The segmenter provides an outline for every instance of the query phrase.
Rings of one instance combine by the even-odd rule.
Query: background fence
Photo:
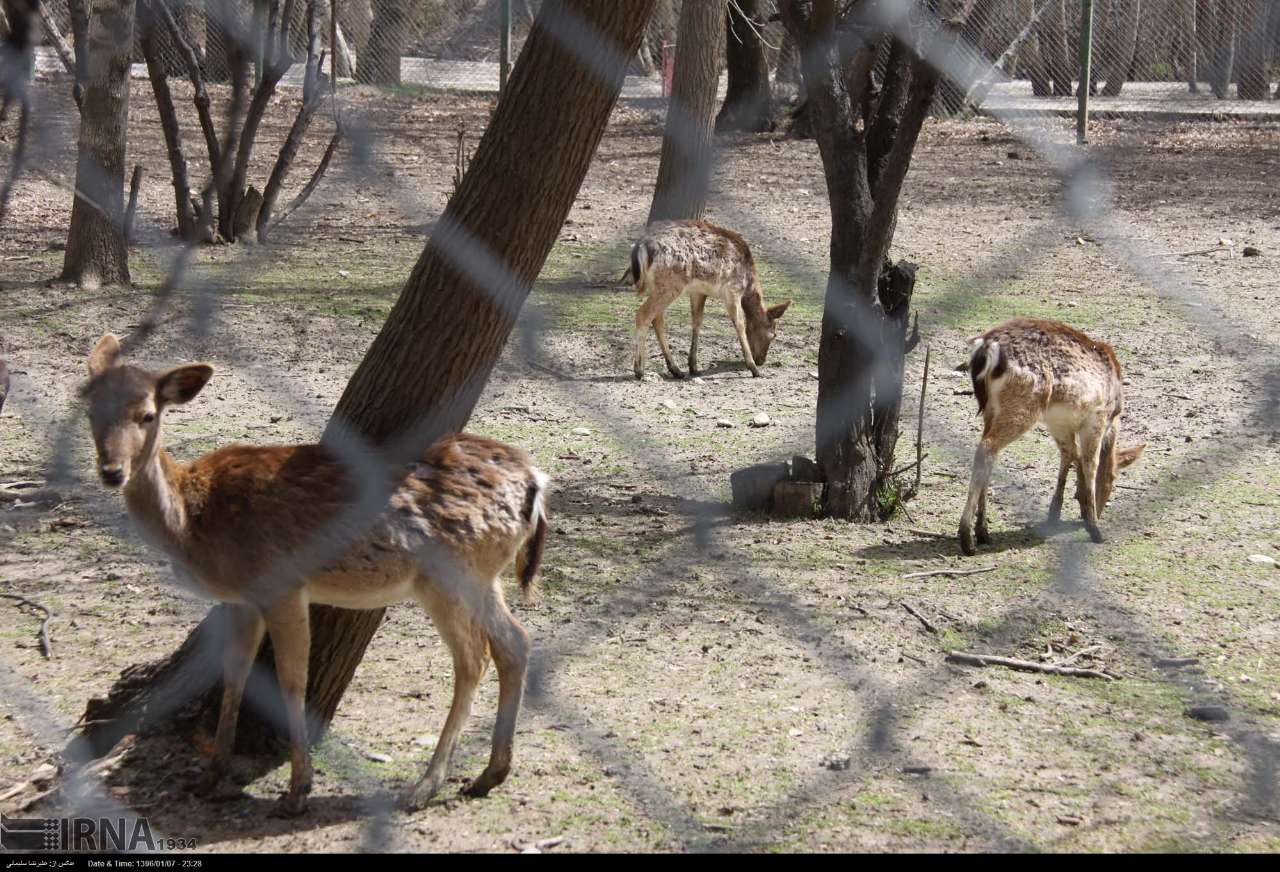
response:
[[[524,323],[518,359],[548,377],[538,386],[592,421],[606,422],[621,450],[650,472],[655,486],[687,500],[689,523],[623,591],[602,595],[589,612],[539,650],[530,674],[529,707],[557,723],[571,723],[582,752],[610,770],[652,825],[666,827],[676,846],[692,849],[758,847],[797,813],[882,766],[920,777],[932,800],[993,847],[1011,849],[1043,847],[1009,829],[975,801],[987,789],[980,778],[934,777],[908,739],[912,705],[959,687],[955,673],[941,664],[928,664],[913,681],[891,685],[873,666],[847,655],[825,621],[795,591],[778,586],[747,548],[727,546],[712,535],[718,511],[697,482],[667,456],[666,447],[631,425],[610,385],[567,382],[568,361],[556,358],[545,325],[531,315]],[[733,563],[737,595],[747,598],[787,644],[797,646],[831,685],[864,705],[864,717],[839,739],[844,755],[798,778],[732,834],[716,828],[674,794],[662,773],[605,726],[585,724],[584,702],[562,692],[547,678],[595,639],[598,627],[586,617],[621,613],[636,618],[630,607],[670,597],[673,578],[723,565]],[[1130,535],[1170,511],[1181,493],[1173,474],[1210,482],[1280,427],[1276,349],[1236,319],[1211,307],[1214,289],[1197,285],[1115,207],[1102,169],[1026,115],[1024,101],[1055,99],[1035,96],[1027,28],[1041,4],[996,2],[975,41],[1011,78],[989,64],[976,70],[951,54],[930,57],[981,103],[1061,182],[1060,218],[980,260],[943,303],[961,304],[993,282],[1019,277],[1028,264],[1026,252],[1044,242],[1039,233],[1084,232],[1114,262],[1138,275],[1194,326],[1197,334],[1239,351],[1243,366],[1267,389],[1252,397],[1246,421],[1232,422],[1207,454],[1179,466],[1125,519],[1112,519],[1116,535]],[[1231,706],[1230,695],[1195,666],[1180,662],[1157,627],[1136,619],[1124,607],[1123,594],[1098,577],[1089,545],[1073,540],[1053,544],[1055,570],[1030,603],[1012,604],[993,618],[987,640],[992,649],[1017,641],[1027,619],[1067,605],[1086,610],[1158,680],[1202,705]],[[142,235],[142,244],[172,267],[163,284],[182,288],[196,300],[187,316],[171,318],[177,342],[216,342],[219,352],[291,414],[310,421],[317,416],[310,386],[262,370],[240,335],[218,318],[228,285],[251,285],[291,243],[302,241],[324,218],[312,211],[298,230],[211,272],[192,271],[178,256],[163,218]],[[1100,66],[1127,70],[1118,100],[1137,99],[1144,84],[1180,104],[1215,99],[1187,87],[1191,39],[1175,27],[1186,3],[1115,3],[1107,6],[1098,32],[1124,31],[1114,40],[1103,36]],[[415,6],[439,11],[441,18],[416,17],[400,61],[401,82],[446,88],[494,85],[492,5],[458,3]],[[1220,733],[1244,762],[1237,798],[1242,813],[1275,820],[1277,747],[1269,727],[1243,718],[1219,725]],[[74,441],[83,437],[79,410],[51,406],[40,413],[38,394],[20,389],[9,401],[46,425],[48,454],[33,464],[50,478],[76,479]],[[403,172],[403,165],[389,163],[377,117],[365,124],[358,110],[364,97],[358,92],[341,98],[355,144],[345,180]],[[353,766],[325,773],[370,798],[361,808],[365,848],[393,845],[398,821],[380,783]],[[7,663],[0,669],[5,695],[31,731],[52,746],[61,745],[62,721]],[[716,216],[755,240],[782,233],[729,191],[716,202]],[[782,271],[809,285],[822,273],[822,262],[791,254],[805,249],[799,240],[791,246],[761,246]],[[941,425],[930,425],[928,444],[960,469],[967,465],[972,442]],[[406,220],[437,216],[441,202],[420,200],[407,186],[395,185],[386,194]],[[454,254],[470,276],[485,277],[505,268],[486,252],[461,249]],[[90,782],[62,794],[63,803],[97,809],[118,803]],[[1245,4],[1198,4],[1211,23],[1219,13],[1238,25]],[[349,29],[358,72],[361,53],[376,53],[353,20]],[[589,261],[579,265],[579,276],[599,274],[617,264]],[[174,301],[159,295],[149,321],[158,324]],[[1031,490],[1020,493],[1026,515],[1039,510]],[[413,78],[416,56],[447,66],[424,64],[421,83]],[[1077,37],[1068,22],[1062,31],[1069,58]],[[1044,60],[1051,95],[1060,66]],[[1066,22],[1078,20],[1076,4],[1060,4]],[[1055,34],[1035,45],[1044,59]],[[1139,118],[1147,107],[1115,104]],[[188,617],[200,615],[198,604],[186,603]],[[485,66],[483,81],[469,64]],[[1103,93],[1110,80],[1100,72]]]

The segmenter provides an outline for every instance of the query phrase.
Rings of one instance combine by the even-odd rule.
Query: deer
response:
[[[182,465],[160,445],[165,410],[192,401],[213,376],[213,367],[201,362],[155,372],[123,362],[119,339],[107,334],[88,357],[89,380],[83,389],[102,484],[121,493],[130,516],[208,596],[227,606],[231,627],[222,657],[224,688],[212,755],[195,792],[208,795],[228,770],[242,694],[265,631],[270,636],[287,717],[291,763],[290,783],[275,812],[287,817],[303,813],[313,779],[304,706],[310,642],[309,604],[369,610],[415,599],[427,612],[451,652],[454,669],[453,701],[427,769],[404,800],[410,809],[423,807],[443,786],[478,685],[493,658],[499,683],[499,701],[488,766],[462,792],[482,797],[508,777],[530,648],[529,636],[505,603],[499,575],[513,560],[522,593],[531,594],[541,561],[548,525],[548,478],[522,449],[463,432],[443,437],[390,479],[390,497],[370,525],[349,521],[361,482],[327,445],[229,445]],[[352,535],[340,539],[321,565],[292,567],[300,551],[343,524]],[[265,577],[267,566],[284,566],[284,584]]]
[[[649,224],[643,237],[632,246],[630,266],[624,278],[630,280],[642,301],[635,320],[634,375],[642,381],[645,369],[647,332],[652,325],[669,372],[678,380],[686,377],[672,357],[665,330],[664,311],[683,294],[689,296],[692,319],[692,337],[688,357],[689,375],[698,376],[698,341],[707,297],[715,297],[723,302],[736,333],[746,365],[753,377],[758,377],[776,333],[776,325],[791,303],[790,299],[766,309],[756,268],[747,242],[735,232],[704,221],[662,221]]]
[[[997,454],[1042,420],[1059,447],[1060,465],[1048,518],[1050,526],[1059,525],[1067,475],[1074,466],[1077,474],[1077,497],[1087,532],[1094,543],[1105,541],[1098,521],[1113,492],[1119,471],[1132,465],[1144,451],[1145,443],[1119,449],[1121,415],[1123,410],[1123,380],[1120,364],[1111,346],[1057,321],[1019,318],[1007,322],[971,340],[969,368],[979,412],[983,417],[983,432],[974,456],[970,485],[959,528],[959,543],[964,554],[975,555],[977,544],[990,544],[986,510],[987,492]]]

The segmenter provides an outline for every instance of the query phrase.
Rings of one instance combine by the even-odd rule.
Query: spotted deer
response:
[[[1074,466],[1077,473],[1077,496],[1087,531],[1094,542],[1104,541],[1097,521],[1113,491],[1118,471],[1136,462],[1146,444],[1118,448],[1123,401],[1122,372],[1112,347],[1064,324],[1048,320],[1014,319],[972,340],[969,365],[974,391],[983,420],[983,434],[975,454],[968,496],[960,522],[959,539],[963,552],[970,555],[976,554],[976,545],[990,542],[986,513],[987,490],[997,454],[1042,420],[1060,448],[1060,467],[1049,511],[1049,523],[1056,524],[1060,519],[1067,473]]]
[[[739,234],[704,221],[653,222],[631,249],[631,263],[627,275],[643,299],[636,316],[634,372],[637,379],[643,379],[646,360],[646,336],[651,324],[671,375],[679,380],[685,377],[672,356],[665,332],[664,311],[684,293],[689,297],[692,317],[692,337],[688,358],[689,374],[698,375],[698,341],[707,297],[721,299],[733,324],[747,368],[757,377],[775,337],[776,325],[792,301],[788,300],[766,309],[758,276],[749,247]]]
[[[395,479],[386,508],[369,525],[350,520],[361,486],[354,473],[323,445],[263,446],[231,445],[181,465],[161,445],[161,421],[167,408],[193,400],[214,374],[207,364],[183,365],[158,374],[122,362],[119,341],[109,334],[101,339],[88,359],[90,379],[84,390],[101,481],[122,492],[129,514],[209,596],[230,606],[232,628],[223,658],[224,690],[213,752],[201,789],[214,791],[228,766],[243,690],[264,632],[270,633],[278,678],[286,706],[291,750],[291,779],[279,811],[287,815],[302,812],[312,780],[304,707],[310,640],[308,606],[313,603],[352,609],[376,609],[414,598],[426,609],[452,654],[455,676],[452,704],[427,770],[406,799],[410,807],[421,806],[442,787],[475,693],[492,657],[498,670],[499,699],[489,764],[464,792],[481,797],[507,777],[530,646],[526,632],[506,606],[498,574],[514,560],[522,591],[529,593],[538,570],[547,529],[547,479],[524,450],[476,436],[458,433],[438,441]],[[332,558],[317,567],[289,568],[324,535],[337,540]],[[265,567],[285,566],[284,580],[269,578]],[[337,529],[350,530],[350,540],[337,539]]]

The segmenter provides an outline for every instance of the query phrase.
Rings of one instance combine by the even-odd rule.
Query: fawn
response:
[[[102,482],[122,491],[130,515],[210,596],[230,606],[233,628],[223,657],[224,691],[212,758],[200,788],[215,789],[230,759],[242,693],[265,629],[271,636],[279,682],[287,710],[291,752],[291,780],[279,812],[294,815],[304,810],[312,776],[304,708],[310,638],[308,605],[314,603],[353,609],[374,609],[415,598],[428,612],[452,654],[455,676],[452,704],[429,766],[406,800],[410,807],[420,807],[442,787],[476,690],[492,655],[499,678],[499,702],[489,764],[465,792],[480,797],[506,779],[530,647],[526,632],[505,605],[498,574],[514,560],[523,592],[532,589],[547,532],[547,476],[533,466],[526,451],[461,432],[441,439],[393,481],[388,504],[371,524],[343,523],[355,535],[320,567],[289,569],[289,582],[270,583],[263,568],[284,565],[327,528],[329,533],[355,505],[358,487],[354,474],[323,445],[224,447],[182,466],[160,446],[162,415],[168,406],[192,401],[214,373],[207,364],[183,365],[158,375],[122,362],[118,339],[103,336],[87,361],[91,380],[84,389]]]
[[[983,434],[976,450],[968,496],[960,522],[959,537],[962,550],[969,555],[976,554],[974,519],[976,510],[976,539],[979,544],[990,543],[985,507],[987,490],[997,454],[1040,421],[1044,421],[1060,451],[1060,468],[1049,511],[1049,523],[1056,524],[1060,519],[1066,478],[1073,464],[1077,472],[1077,496],[1087,531],[1096,544],[1104,540],[1097,521],[1111,495],[1118,471],[1136,462],[1146,443],[1118,449],[1123,397],[1121,368],[1112,348],[1067,325],[1049,320],[1014,319],[972,340],[969,369],[980,412],[984,421]]]
[[[636,316],[634,371],[637,379],[643,379],[646,357],[645,340],[651,323],[670,373],[679,380],[685,377],[673,359],[666,337],[663,312],[684,292],[690,299],[692,318],[692,338],[688,357],[689,373],[697,376],[698,339],[706,300],[711,295],[723,301],[738,337],[743,357],[753,376],[758,377],[775,334],[775,326],[792,301],[788,300],[766,309],[752,255],[746,242],[739,234],[703,221],[662,221],[649,225],[645,235],[632,246],[630,268],[626,274],[643,300]]]

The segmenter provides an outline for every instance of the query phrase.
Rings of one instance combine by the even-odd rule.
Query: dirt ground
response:
[[[1061,176],[1015,133],[991,120],[929,123],[907,182],[894,253],[920,265],[916,303],[933,362],[926,397],[922,494],[886,525],[771,520],[727,511],[730,471],[812,450],[816,359],[830,222],[815,144],[765,135],[723,139],[709,218],[742,231],[757,253],[769,302],[793,298],[761,380],[748,377],[722,312],[708,310],[701,381],[670,381],[651,338],[648,380],[630,376],[634,296],[617,282],[649,206],[662,132],[656,108],[620,105],[559,240],[470,428],[529,448],[553,479],[552,525],[538,602],[512,606],[536,643],[511,779],[485,800],[460,800],[456,790],[483,767],[496,704],[496,680],[484,682],[444,801],[412,815],[386,809],[428,758],[452,693],[449,655],[419,607],[392,607],[319,751],[312,811],[295,821],[267,817],[288,766],[242,759],[245,792],[217,803],[194,798],[184,788],[200,761],[190,735],[128,739],[97,772],[105,795],[147,816],[157,831],[212,851],[515,850],[545,840],[542,851],[807,850],[1280,851],[1276,774],[1280,740],[1280,571],[1252,555],[1280,558],[1276,260],[1280,255],[1280,157],[1273,125],[1102,123],[1090,148],[1113,181],[1114,222],[1088,224],[1063,216]],[[30,803],[55,783],[34,777],[82,712],[126,668],[171,652],[208,607],[175,587],[167,564],[133,537],[121,501],[94,481],[89,433],[74,401],[88,350],[102,332],[130,333],[148,313],[172,257],[172,191],[150,95],[135,82],[131,161],[146,165],[132,288],[78,289],[56,282],[69,215],[74,142],[65,98],[43,89],[42,139],[0,234],[0,347],[15,377],[0,429],[0,589],[48,606],[53,658],[41,656],[34,612],[0,601],[0,809],[54,813],[57,800]],[[167,446],[182,460],[230,442],[314,440],[405,279],[451,187],[458,123],[474,145],[491,104],[479,97],[405,93],[364,98],[367,158],[347,147],[313,199],[268,246],[206,247],[138,360],[156,366],[202,358],[218,371],[198,401],[167,414]],[[967,338],[1015,314],[1060,318],[1114,344],[1127,379],[1125,438],[1148,445],[1103,518],[1108,544],[1092,546],[1078,524],[1054,535],[1041,530],[1058,455],[1039,427],[1000,458],[994,486],[994,544],[962,559],[954,538],[979,423],[962,362]],[[948,649],[1106,668],[1117,681],[951,665]],[[924,356],[910,357],[901,463],[915,459],[914,412]],[[688,315],[678,306],[669,321],[677,358],[688,348]],[[314,137],[292,178],[295,189],[314,164],[325,137]],[[289,121],[282,112],[267,131],[255,177]],[[1053,120],[1036,132],[1067,143],[1071,123]],[[1195,705],[1224,707],[1227,721],[1190,717]],[[905,577],[934,569],[983,569],[970,575]],[[929,634],[904,603],[937,625]]]

